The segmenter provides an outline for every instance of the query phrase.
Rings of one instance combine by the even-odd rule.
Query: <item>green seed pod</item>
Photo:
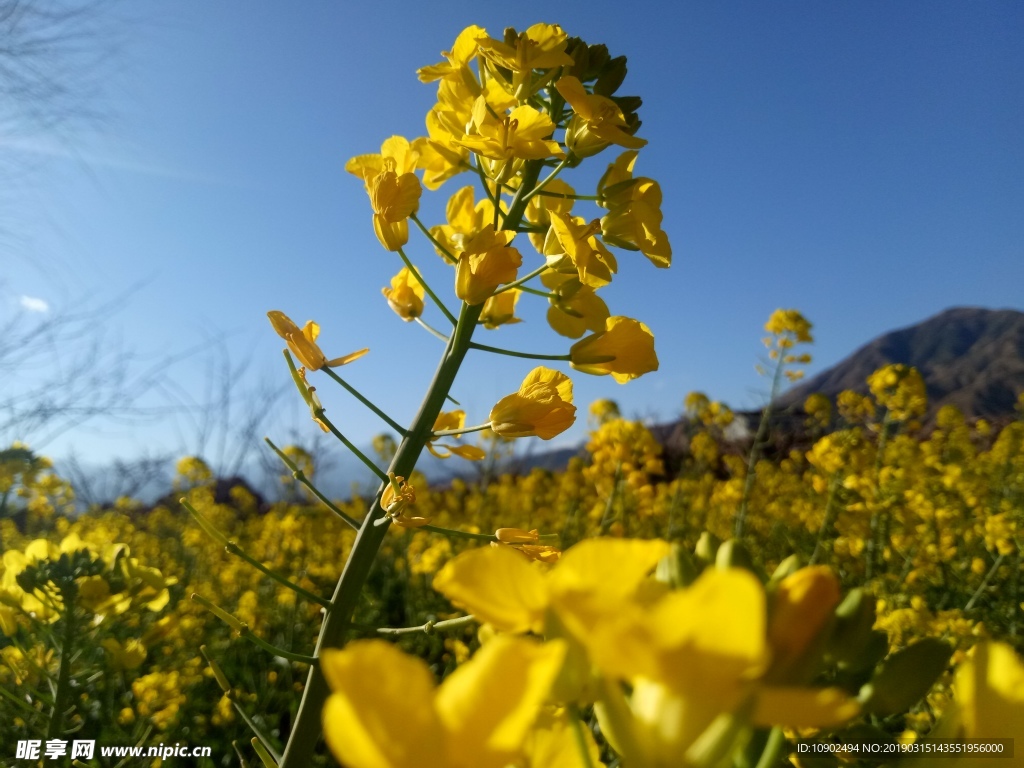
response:
[[[669,585],[675,589],[688,586],[696,579],[700,572],[701,568],[692,556],[677,543],[673,543],[671,552],[658,562],[654,575],[656,580]]]
[[[926,638],[888,657],[860,692],[859,697],[866,711],[880,715],[888,715],[903,712],[918,702],[928,691],[941,674],[947,669],[953,649],[946,643],[934,638]]]
[[[722,542],[715,535],[706,531],[702,532],[695,547],[694,553],[697,559],[706,565],[715,562],[716,554]]]
[[[852,589],[836,609],[836,624],[826,651],[836,662],[845,665],[853,665],[862,654],[872,638],[872,632],[876,618],[874,597],[860,588]]]

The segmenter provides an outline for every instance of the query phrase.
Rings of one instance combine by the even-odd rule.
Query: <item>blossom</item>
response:
[[[434,246],[440,256],[446,258],[464,250],[467,243],[489,226],[493,227],[494,205],[487,197],[474,204],[474,187],[467,186],[460,189],[451,196],[446,206],[446,224],[430,227],[431,236],[439,243]]]
[[[480,52],[498,67],[511,72],[512,80],[508,89],[517,99],[526,100],[536,91],[538,85],[532,82],[533,70],[548,70],[558,67],[574,65],[574,59],[564,51],[568,41],[567,35],[560,26],[538,23],[513,37],[507,33],[505,42],[484,36],[478,39]],[[540,83],[548,82],[541,77]]]
[[[472,126],[475,132],[454,139],[455,143],[468,149],[490,162],[484,163],[491,177],[502,182],[508,181],[522,166],[522,161],[546,159],[550,157],[563,158],[564,154],[557,142],[549,138],[554,131],[555,126],[550,117],[528,105],[517,106],[507,115],[494,116],[492,107],[482,95],[475,100],[472,115]]]
[[[514,324],[521,322],[520,318],[515,317],[515,308],[521,294],[519,289],[511,289],[491,296],[485,301],[479,320],[487,329],[495,329],[502,325]]]
[[[573,76],[564,76],[555,83],[555,87],[572,108],[574,113],[566,130],[566,145],[576,157],[582,158],[598,153],[610,144],[615,144],[631,149],[638,149],[646,145],[647,141],[628,133],[629,126],[621,110],[613,100],[605,96],[588,93],[579,79]]]
[[[564,660],[565,647],[559,642],[542,643],[508,636],[494,638],[437,686],[425,661],[406,655],[388,642],[376,640],[354,641],[342,650],[324,650],[320,663],[332,692],[323,710],[326,743],[339,761],[350,768],[502,768],[520,757],[527,734],[537,718]]]
[[[614,256],[595,236],[601,229],[599,220],[595,220],[587,224],[582,218],[551,211],[549,232],[544,245],[544,253],[549,257],[548,262],[557,269],[562,265],[558,263],[564,259],[571,265],[568,269],[575,269],[581,283],[595,289],[599,288],[610,283],[613,274],[617,272],[617,263]]]
[[[412,515],[410,508],[415,504],[416,496],[413,486],[405,482],[405,477],[397,476],[392,472],[388,473],[389,482],[386,486],[380,500],[380,504],[395,525],[405,528],[421,527],[430,523],[430,518]]]
[[[411,171],[400,175],[395,171],[396,165],[393,159],[385,158],[383,170],[371,179],[369,191],[373,213],[373,224],[375,233],[382,244],[388,251],[398,251],[408,240],[408,217],[417,211],[422,190],[418,179]]]
[[[623,153],[610,167],[598,184],[599,204],[609,209],[609,213],[601,219],[602,238],[609,244],[632,250],[639,250],[658,267],[667,268],[671,263],[671,246],[667,236],[661,229],[662,215],[661,210],[662,196],[660,185],[654,180],[644,177],[633,178],[632,171],[638,153],[634,149]]]
[[[571,364],[574,369],[596,375],[611,374],[619,384],[658,369],[658,361],[654,348],[654,337],[648,327],[637,320],[620,316],[613,316],[606,319],[605,330],[587,336],[572,346],[570,350]]]
[[[565,374],[541,366],[536,368],[527,375],[518,391],[503,398],[492,408],[490,415],[491,428],[495,434],[505,437],[537,436],[546,441],[566,430],[574,423],[576,408],[572,403],[572,382]]]
[[[319,324],[308,320],[304,327],[300,330],[292,320],[282,312],[274,310],[267,313],[275,332],[287,342],[289,348],[304,366],[310,370],[318,370],[323,367],[338,367],[351,362],[365,355],[369,350],[365,348],[341,357],[328,360],[316,343],[320,330]]]
[[[473,305],[482,303],[491,296],[500,284],[514,281],[518,270],[522,263],[522,257],[517,249],[509,245],[516,234],[507,230],[495,231],[492,224],[488,224],[477,234],[464,243],[464,250],[458,254],[455,291],[457,296],[467,303]]]
[[[541,282],[553,292],[549,298],[550,306],[547,313],[547,320],[552,329],[563,336],[576,339],[588,331],[595,332],[602,331],[605,327],[605,321],[610,315],[607,305],[595,292],[593,288],[583,285],[576,276],[549,270],[541,275]]]
[[[415,141],[411,143],[403,137],[395,135],[383,141],[380,154],[368,154],[355,156],[346,163],[345,170],[363,179],[369,193],[374,178],[384,171],[390,169],[400,176],[412,172],[418,167],[420,154]]]
[[[382,293],[387,300],[391,309],[405,321],[409,322],[421,316],[424,308],[424,288],[416,276],[407,267],[403,267],[396,276],[391,279],[391,288],[382,288]]]
[[[434,456],[441,459],[449,458],[453,454],[468,460],[482,460],[487,455],[480,447],[468,445],[456,445],[436,444],[434,439],[427,441],[426,448]],[[463,427],[465,423],[465,413],[462,409],[449,412],[441,412],[435,421],[432,431],[446,431],[457,430]],[[457,438],[462,435],[454,434],[452,438]]]

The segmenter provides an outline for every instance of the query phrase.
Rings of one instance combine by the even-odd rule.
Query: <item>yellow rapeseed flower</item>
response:
[[[574,423],[576,408],[572,403],[572,381],[562,373],[541,366],[536,368],[527,375],[518,391],[503,398],[492,408],[490,415],[491,430],[496,434],[505,437],[537,436],[546,441],[566,430]]]
[[[404,321],[409,322],[421,316],[423,312],[425,291],[421,283],[408,267],[403,267],[396,276],[391,278],[391,288],[382,288],[382,292],[392,310],[401,317]]]
[[[422,190],[419,180],[412,172],[396,173],[397,163],[391,158],[385,158],[382,171],[372,178],[368,187],[373,213],[373,224],[375,233],[383,246],[390,251],[396,251],[408,242],[408,217],[417,211]]]
[[[455,291],[459,298],[471,305],[481,304],[489,298],[500,285],[515,280],[518,270],[522,263],[522,256],[516,248],[509,246],[516,234],[507,230],[497,231],[489,224],[477,234],[467,240],[458,256]]]
[[[607,317],[605,329],[584,338],[570,347],[571,364],[573,368],[582,372],[597,375],[611,374],[616,381],[621,384],[658,369],[659,364],[654,348],[654,336],[646,325],[634,319],[618,316]]]
[[[566,129],[566,146],[576,157],[583,158],[596,154],[611,144],[615,144],[631,149],[638,149],[646,145],[647,141],[628,133],[628,126],[622,111],[614,101],[607,97],[588,93],[579,79],[572,76],[564,76],[555,83],[555,87],[572,108],[574,113]]]
[[[266,313],[276,333],[284,339],[292,352],[308,370],[318,370],[323,367],[339,367],[364,356],[369,350],[365,348],[341,357],[328,360],[316,343],[320,330],[319,325],[309,320],[301,330],[297,326],[287,315],[279,311],[271,311]]]
[[[324,708],[324,730],[328,745],[338,761],[351,768],[501,768],[520,759],[527,735],[546,700],[564,659],[565,649],[561,643],[539,643],[522,638],[495,637],[437,686],[425,662],[406,655],[389,643],[377,640],[353,641],[343,650],[324,650],[321,665],[332,692]]]

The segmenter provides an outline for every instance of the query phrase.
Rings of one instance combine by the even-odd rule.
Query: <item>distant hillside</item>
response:
[[[873,340],[836,365],[783,394],[776,402],[783,407],[800,407],[809,394],[819,392],[833,398],[845,389],[867,393],[866,379],[873,372],[886,364],[901,363],[917,368],[925,381],[928,393],[930,415],[946,404],[954,404],[969,417],[996,419],[1012,416],[1017,397],[1024,389],[1024,312],[961,307],[947,310],[918,324],[890,332]]]

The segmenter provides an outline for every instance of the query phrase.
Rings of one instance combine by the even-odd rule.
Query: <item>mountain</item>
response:
[[[775,403],[782,407],[800,407],[809,394],[819,392],[833,398],[845,389],[867,393],[867,376],[882,366],[897,363],[913,366],[922,374],[928,392],[930,417],[945,404],[954,404],[969,418],[1002,419],[1013,415],[1016,399],[1024,389],[1024,312],[1012,310],[992,310],[969,307],[950,308],[920,323],[887,333],[870,342],[839,363],[780,396]]]

